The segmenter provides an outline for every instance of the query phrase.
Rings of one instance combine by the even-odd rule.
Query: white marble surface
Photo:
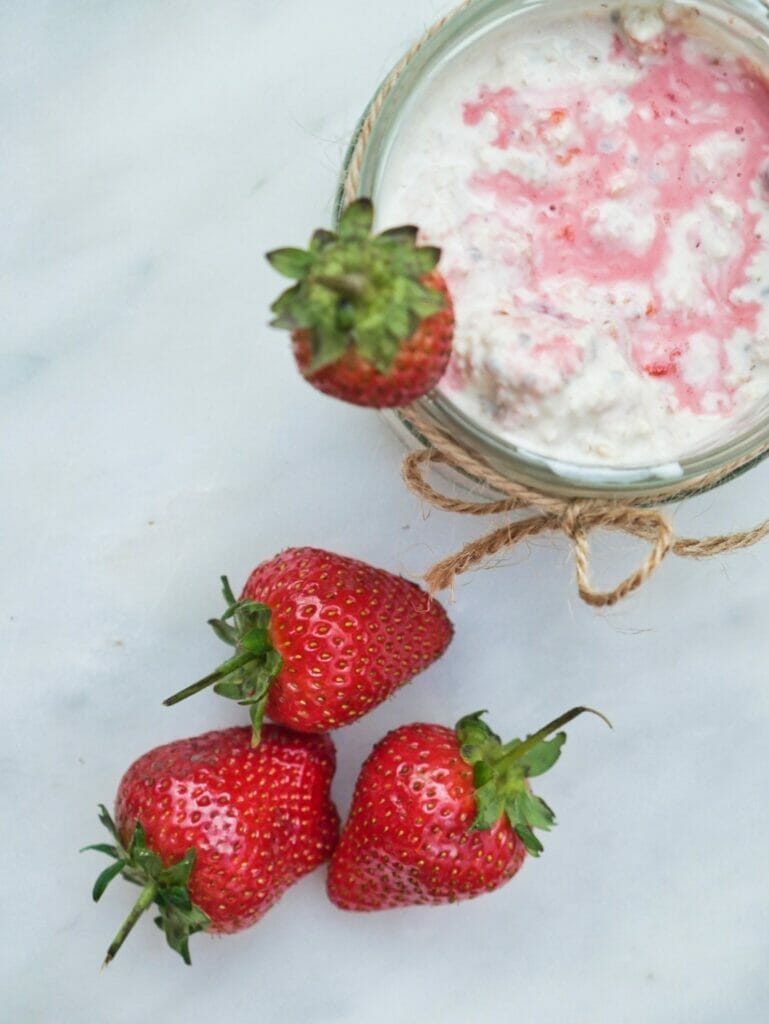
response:
[[[451,722],[482,705],[506,734],[536,726],[575,701],[596,704],[616,721],[613,735],[591,719],[575,723],[562,764],[539,788],[560,814],[545,856],[500,893],[457,908],[347,916],[326,902],[320,873],[295,888],[255,930],[227,939],[194,938],[192,971],[170,954],[149,921],[140,926],[109,971],[98,973],[104,948],[132,895],[118,883],[96,908],[88,895],[101,858],[76,850],[100,838],[95,814],[133,758],[158,743],[240,720],[238,709],[205,696],[169,712],[159,698],[214,664],[220,653],[203,623],[217,609],[220,571],[240,582],[255,562],[293,544],[322,544],[414,575],[478,528],[440,513],[426,519],[398,481],[399,445],[376,416],[325,400],[297,379],[285,341],[263,326],[278,281],[261,258],[267,247],[302,241],[329,213],[338,165],[356,117],[382,75],[424,26],[445,9],[444,0],[328,0],[221,0],[6,0],[0,7],[0,314],[0,524],[3,687],[0,807],[5,828],[2,907],[2,1018],[22,1024],[128,1024],[212,1019],[311,1024],[525,1019],[538,1024],[760,1024],[768,1012],[769,882],[766,872],[769,696],[769,546],[700,564],[670,561],[647,588],[616,611],[597,615],[575,600],[567,545],[544,540],[462,583],[452,610],[458,638],[444,661],[378,712],[340,734],[336,797],[345,810],[360,759],[388,728],[411,719]],[[768,465],[676,513],[678,526],[698,532],[748,525],[769,512]],[[639,556],[634,542],[600,540],[597,573],[606,580]]]

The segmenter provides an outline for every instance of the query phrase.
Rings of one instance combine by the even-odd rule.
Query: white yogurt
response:
[[[615,20],[601,7],[594,15],[549,21],[519,18],[509,28],[483,37],[435,77],[404,121],[377,195],[380,225],[419,223],[424,239],[443,248],[442,268],[454,296],[457,318],[454,360],[440,387],[463,412],[495,434],[536,454],[585,465],[628,466],[670,462],[732,430],[734,422],[769,396],[769,87],[753,66],[706,29],[701,18],[676,16],[675,5],[626,7]]]

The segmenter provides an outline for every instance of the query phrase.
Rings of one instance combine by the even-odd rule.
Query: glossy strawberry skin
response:
[[[145,830],[147,845],[167,865],[177,862],[193,847],[197,855],[189,883],[191,901],[210,917],[209,932],[232,933],[252,926],[276,902],[287,888],[328,860],[338,838],[339,818],[328,793],[335,766],[335,750],[329,737],[300,735],[270,724],[264,727],[260,747],[252,748],[250,728],[233,728],[163,745],[143,755],[125,772],[116,797],[116,821],[122,842],[128,845],[138,820]]]
[[[357,782],[350,814],[329,867],[328,892],[332,901],[343,910],[369,911],[409,906],[451,903],[498,889],[518,872],[526,856],[525,847],[504,816],[490,830],[469,832],[476,813],[472,768],[462,760],[455,730],[435,725],[419,724],[398,728],[378,743],[365,763]]]
[[[453,636],[453,627],[440,604],[411,582],[353,559],[310,548],[291,549],[255,569],[244,588],[242,598],[266,604],[272,611],[270,638],[283,659],[283,666],[271,686],[266,713],[273,721],[307,732],[324,731],[349,724],[388,698],[441,655]]]
[[[451,355],[455,321],[452,301],[445,280],[435,271],[423,277],[422,283],[442,293],[445,301],[444,308],[424,321],[410,338],[402,343],[391,368],[387,373],[380,372],[351,349],[337,361],[313,373],[309,371],[311,347],[307,330],[297,330],[292,335],[294,355],[299,368],[308,381],[321,392],[349,403],[376,408],[404,407],[426,394],[439,383],[447,368]]]

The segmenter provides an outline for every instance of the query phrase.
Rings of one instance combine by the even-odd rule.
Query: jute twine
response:
[[[653,505],[661,500],[680,501],[717,485],[769,452],[769,444],[759,447],[742,457],[681,487],[637,498],[574,498],[555,496],[510,479],[436,424],[414,404],[399,412],[405,422],[430,446],[405,457],[402,476],[409,490],[434,508],[467,516],[516,516],[434,565],[423,578],[432,594],[453,586],[456,577],[479,566],[484,560],[510,550],[522,542],[545,533],[563,533],[570,539],[574,551],[578,591],[583,601],[594,607],[612,607],[642,586],[670,553],[686,558],[707,558],[752,546],[769,535],[769,519],[748,531],[697,539],[677,536],[667,515]],[[591,583],[589,537],[597,529],[621,532],[648,543],[650,551],[640,567],[610,591],[599,591]],[[368,109],[353,146],[343,186],[345,202],[358,197],[361,169],[371,133],[386,101],[405,69],[431,38],[475,0],[466,0],[432,26],[391,72]],[[442,466],[462,472],[500,496],[498,500],[466,501],[437,490],[426,477],[431,467]]]

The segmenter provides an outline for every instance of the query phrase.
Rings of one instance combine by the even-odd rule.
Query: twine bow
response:
[[[769,520],[749,531],[699,539],[677,537],[669,519],[660,509],[641,506],[636,499],[609,499],[559,498],[509,480],[429,421],[414,406],[402,412],[404,417],[432,446],[409,454],[403,463],[403,478],[410,491],[435,508],[463,515],[490,516],[531,513],[512,519],[433,565],[423,578],[431,594],[451,587],[458,576],[479,566],[484,560],[511,549],[522,542],[545,533],[563,533],[571,540],[574,552],[578,592],[583,601],[596,608],[613,607],[644,584],[655,573],[670,552],[682,557],[703,558],[751,546],[769,535]],[[617,531],[638,538],[650,546],[642,565],[611,590],[601,591],[592,586],[590,570],[590,535],[597,529]],[[426,478],[430,468],[441,464],[468,474],[504,496],[498,499],[473,501],[452,497],[436,489]],[[733,473],[740,466],[733,464],[673,496],[682,498]]]

